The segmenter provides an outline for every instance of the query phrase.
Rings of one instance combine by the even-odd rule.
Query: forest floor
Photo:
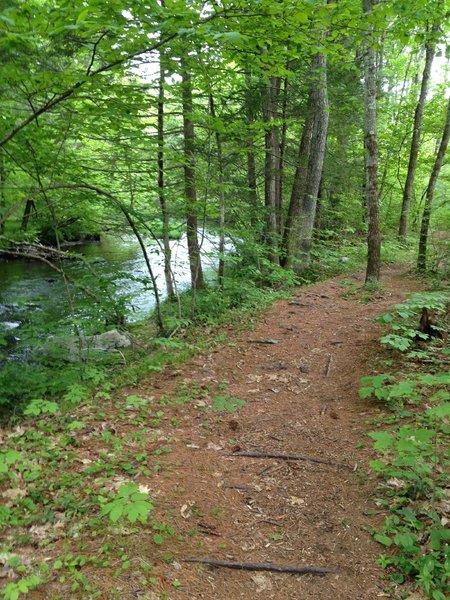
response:
[[[253,330],[228,328],[225,342],[181,365],[179,369],[167,369],[135,387],[122,390],[123,398],[134,394],[162,408],[149,434],[142,423],[143,436],[133,447],[132,436],[136,411],[125,413],[104,407],[104,420],[71,434],[78,439],[78,468],[95,463],[106,443],[94,433],[95,428],[109,431],[126,445],[126,455],[146,453],[149,465],[158,462],[157,471],[137,470],[132,479],[155,500],[152,523],[166,523],[168,528],[147,526],[118,528],[111,537],[104,532],[96,539],[82,533],[63,535],[35,552],[56,557],[82,541],[83,554],[99,552],[100,543],[110,542],[127,555],[128,565],[116,572],[86,564],[81,570],[101,598],[192,599],[231,600],[260,598],[282,600],[370,600],[390,596],[382,571],[375,562],[383,548],[373,540],[368,530],[384,520],[373,499],[376,482],[367,465],[374,456],[366,432],[374,428],[369,422],[380,414],[381,404],[358,398],[359,380],[378,366],[383,354],[378,343],[380,329],[373,319],[419,287],[419,283],[406,278],[397,267],[386,267],[382,275],[383,287],[369,298],[362,290],[363,273],[341,277],[297,290],[291,300],[279,300],[256,320]],[[185,562],[188,558],[325,567],[337,570],[324,576],[233,570]],[[65,589],[56,576],[46,586],[30,593],[30,598],[91,597]],[[303,456],[305,460],[238,456],[242,451]],[[124,473],[111,477],[111,490],[131,479]],[[225,402],[233,412],[210,410],[211,405],[221,408]],[[150,586],[144,579],[145,569],[154,576]],[[78,418],[89,415],[90,407],[80,408]],[[153,540],[154,531],[162,533],[157,547]],[[235,398],[246,402],[237,408]],[[123,558],[116,561],[115,567],[123,565]]]

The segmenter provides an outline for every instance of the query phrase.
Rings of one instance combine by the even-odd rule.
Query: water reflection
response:
[[[95,303],[76,287],[66,285],[62,277],[43,262],[13,259],[0,261],[0,340],[5,337],[8,342],[21,340],[24,333],[23,324],[34,325],[36,329],[33,335],[39,337],[53,332],[76,317],[87,330],[91,321],[95,320]],[[147,269],[138,244],[134,238],[106,236],[99,242],[76,246],[73,250],[89,260],[97,277],[93,277],[79,261],[64,261],[64,268],[71,279],[90,288],[98,295],[103,295],[100,280],[113,296],[124,305],[129,320],[142,319],[150,313],[155,303]],[[186,235],[171,242],[172,266],[178,292],[187,289],[190,284],[190,274]],[[166,297],[163,254],[158,244],[149,240],[147,247],[161,297]],[[217,241],[211,236],[205,235],[202,242],[202,260],[205,270],[212,270],[217,262]]]

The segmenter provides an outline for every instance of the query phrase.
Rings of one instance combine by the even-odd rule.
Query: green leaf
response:
[[[392,544],[392,539],[387,536],[387,535],[379,533],[377,533],[374,535],[374,539],[385,546],[390,547]]]
[[[419,551],[417,535],[413,533],[397,533],[394,537],[394,543],[399,547],[404,549],[408,551]]]
[[[153,537],[153,540],[156,545],[160,545],[163,544],[164,540],[163,536],[161,534],[155,533]]]
[[[386,467],[387,466],[385,462],[379,459],[377,459],[370,462],[370,467],[376,472],[381,472],[385,471]]]
[[[86,18],[89,14],[90,10],[90,8],[87,8],[80,12],[76,20],[76,24],[79,24],[86,20]]]
[[[109,515],[110,519],[112,522],[116,522],[119,520],[123,513],[123,506],[122,506],[116,502],[110,511],[109,510]]]
[[[368,435],[375,441],[374,445],[375,449],[379,451],[383,451],[389,448],[393,445],[393,436],[389,432],[385,431],[379,432],[370,432]]]

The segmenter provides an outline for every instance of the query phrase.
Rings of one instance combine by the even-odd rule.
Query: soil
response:
[[[374,427],[369,422],[380,414],[381,406],[358,397],[359,379],[372,371],[374,360],[380,356],[380,330],[373,318],[418,289],[418,283],[404,278],[398,268],[390,267],[383,272],[383,289],[364,303],[360,293],[364,274],[336,278],[307,288],[299,288],[293,299],[278,301],[254,321],[254,329],[228,330],[226,341],[178,368],[168,369],[135,388],[129,388],[123,393],[158,399],[179,397],[183,390],[184,402],[169,404],[155,434],[144,446],[149,453],[163,442],[172,452],[160,456],[161,471],[154,477],[138,476],[135,481],[148,489],[156,504],[155,519],[170,523],[177,537],[167,540],[156,552],[151,529],[119,538],[134,566],[149,564],[159,582],[149,590],[130,569],[116,576],[88,567],[82,571],[101,593],[101,598],[194,599],[220,600],[257,599],[296,600],[372,600],[390,596],[389,586],[376,561],[383,548],[372,539],[369,530],[383,522],[384,515],[374,502],[375,479],[369,472],[368,462],[373,458],[370,440],[363,434]],[[284,565],[326,567],[336,571],[322,576],[235,570],[185,562],[189,558]],[[218,398],[233,403],[233,397],[246,402],[234,412],[211,412],[207,407]],[[239,452],[278,454],[303,457],[299,460],[242,456]],[[130,431],[117,422],[114,434],[126,438]],[[85,440],[82,455],[92,458],[95,448]],[[30,597],[52,598],[51,587]]]
[[[358,398],[359,379],[371,370],[370,359],[381,352],[378,342],[380,329],[372,319],[418,288],[418,283],[406,280],[396,268],[383,273],[383,290],[365,304],[347,292],[353,286],[341,285],[342,277],[300,290],[292,300],[276,302],[255,324],[255,329],[235,335],[230,331],[228,342],[211,354],[196,358],[174,373],[160,377],[150,388],[141,388],[136,392],[154,395],[161,389],[165,394],[182,383],[195,388],[226,384],[226,393],[247,402],[232,415],[209,420],[208,426],[203,425],[204,413],[195,413],[189,405],[180,406],[176,416],[183,421],[171,446],[170,464],[176,464],[178,494],[171,502],[179,532],[200,531],[201,541],[194,535],[191,543],[177,545],[175,563],[161,570],[161,586],[175,578],[182,582],[181,590],[168,592],[171,598],[231,600],[257,598],[284,600],[371,600],[385,596],[386,581],[376,561],[382,549],[367,530],[383,521],[372,496],[377,482],[367,476],[369,460],[373,458],[370,448],[357,449],[370,425],[369,421],[380,413],[380,407]],[[323,576],[245,572],[182,562],[191,557],[248,562],[269,562],[285,565],[311,565],[338,569],[336,573]],[[317,458],[346,466],[327,465],[315,462],[239,457],[232,454],[240,450],[276,453]],[[346,280],[362,286],[363,273]],[[159,497],[170,497],[170,491],[159,486]],[[205,398],[197,400],[200,408]]]

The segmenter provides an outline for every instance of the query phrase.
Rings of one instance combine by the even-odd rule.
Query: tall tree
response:
[[[365,76],[364,81],[364,104],[365,108],[364,131],[365,161],[366,183],[365,182],[368,227],[368,256],[366,274],[366,283],[378,282],[380,277],[381,241],[379,214],[378,181],[378,152],[377,129],[377,72],[376,51],[374,47],[374,25],[372,20],[374,4],[374,0],[363,0],[363,10],[368,22],[364,53]]]
[[[426,43],[425,64],[422,77],[419,97],[415,108],[413,130],[410,149],[409,161],[402,202],[401,212],[399,224],[399,235],[400,239],[404,239],[407,235],[409,214],[414,191],[414,187],[419,151],[423,117],[431,73],[432,66],[436,50],[436,34],[439,26],[434,25],[431,32],[431,36]]]
[[[283,250],[282,263],[285,268],[292,268],[296,254],[299,232],[300,223],[301,199],[304,193],[307,175],[313,129],[313,117],[312,94],[311,92],[306,112],[306,117],[299,146],[297,161],[286,222],[284,229],[283,242]]]
[[[182,80],[182,100],[183,122],[184,152],[184,180],[186,204],[186,216],[187,238],[192,289],[200,289],[204,287],[204,282],[198,237],[197,197],[196,184],[195,135],[194,131],[193,114],[192,81],[187,58],[183,57],[181,60]]]
[[[5,192],[6,184],[6,169],[4,157],[4,153],[3,149],[0,149],[0,234],[4,233],[5,222],[2,218],[6,210],[6,190]]]
[[[278,109],[281,82],[280,77],[273,76],[268,78],[265,92],[264,113],[264,117],[266,125],[265,142],[265,237],[268,250],[269,259],[275,264],[279,264],[279,221],[281,213],[280,182],[280,145],[278,119],[279,107]]]
[[[312,69],[313,77],[311,94],[312,120],[312,129],[307,171],[305,186],[301,203],[299,222],[299,236],[296,256],[297,260],[294,266],[295,271],[300,274],[310,265],[314,223],[316,214],[317,202],[322,174],[325,155],[329,118],[329,111],[327,81],[327,58],[323,52],[317,52],[313,58],[312,63]]]
[[[433,200],[437,181],[442,168],[450,137],[450,97],[449,99],[446,114],[446,118],[442,136],[430,178],[428,184],[426,192],[425,201],[421,225],[419,242],[418,261],[417,266],[419,271],[423,271],[426,269],[427,255],[427,247],[429,228],[431,216]]]
[[[225,246],[225,178],[223,154],[223,146],[222,137],[216,121],[216,114],[214,98],[211,91],[209,93],[209,106],[215,132],[217,152],[218,180],[219,192],[219,255],[218,278],[219,285],[222,286],[223,284],[225,264],[224,258]]]
[[[254,134],[251,128],[254,123],[255,119],[254,97],[253,96],[254,88],[249,73],[246,73],[245,80],[246,84],[245,89],[245,98],[244,105],[247,129],[245,143],[247,163],[246,167],[248,199],[251,215],[250,221],[253,227],[256,227],[258,216],[258,205],[257,182],[256,164],[255,149]]]
[[[163,49],[159,49],[159,69],[158,92],[158,99],[157,108],[158,112],[157,127],[158,149],[157,156],[158,186],[158,197],[161,210],[162,220],[164,259],[164,271],[167,293],[170,300],[175,296],[171,265],[171,251],[169,233],[169,213],[167,205],[165,190],[164,153],[164,104],[165,98],[164,90],[165,80],[164,53]]]

